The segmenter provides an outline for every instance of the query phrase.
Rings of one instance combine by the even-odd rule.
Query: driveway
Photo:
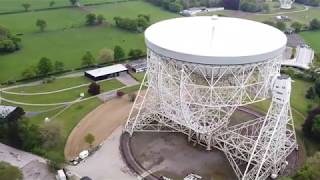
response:
[[[122,126],[120,126],[112,133],[104,143],[102,147],[94,154],[76,166],[68,166],[67,168],[74,174],[80,177],[87,176],[95,180],[137,180],[137,178],[130,170],[122,159],[119,148],[120,142],[120,136],[122,132]]]

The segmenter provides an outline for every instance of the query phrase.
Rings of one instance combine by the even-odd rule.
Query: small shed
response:
[[[0,120],[4,120],[9,121],[16,120],[20,118],[25,113],[23,109],[19,107],[9,106],[0,105]]]
[[[86,71],[85,71],[84,75],[90,79],[94,81],[97,81],[111,78],[119,76],[123,73],[127,73],[128,71],[128,70],[124,65],[120,64],[115,64],[117,65],[113,65],[105,67],[92,70]]]
[[[127,64],[126,67],[130,70],[134,72],[143,72],[147,70],[147,63],[146,59],[141,59],[133,61],[132,61]]]

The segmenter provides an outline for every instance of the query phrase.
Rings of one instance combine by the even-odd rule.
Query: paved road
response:
[[[125,163],[122,159],[119,148],[120,142],[120,136],[122,132],[122,126],[119,126],[104,143],[102,147],[98,151],[83,162],[76,166],[69,166],[67,167],[72,173],[77,175],[80,177],[84,176],[88,176],[95,180],[138,180],[131,172]]]

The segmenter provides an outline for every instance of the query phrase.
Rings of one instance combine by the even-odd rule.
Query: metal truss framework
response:
[[[293,2],[294,4],[294,0],[279,0],[280,4],[280,8],[283,9],[291,9],[292,7]]]
[[[286,164],[286,158],[297,146],[290,106],[291,79],[279,76],[281,56],[260,63],[237,65],[209,65],[189,63],[167,58],[148,49],[148,69],[141,86],[125,127],[125,130],[131,134],[136,131],[151,132],[180,132],[186,134],[189,140],[196,142],[204,146],[209,150],[214,147],[224,152],[232,167],[239,179],[246,180],[256,179],[263,180],[270,176],[275,177],[283,170]],[[261,101],[270,98],[270,94],[273,97],[267,116],[248,121],[229,127],[229,121],[230,117],[237,107]]]

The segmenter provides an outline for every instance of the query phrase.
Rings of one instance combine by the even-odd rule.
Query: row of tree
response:
[[[25,78],[30,78],[38,76],[46,76],[51,73],[56,72],[62,72],[64,69],[64,63],[60,61],[54,61],[54,63],[51,59],[44,57],[42,57],[39,61],[36,66],[31,66],[26,69],[22,72],[22,76]]]
[[[34,124],[29,123],[29,121],[24,119],[16,119],[18,120],[6,121],[0,121],[0,141],[14,147],[21,149],[41,155],[45,156],[47,155],[45,149],[53,148],[62,143],[62,139],[61,128],[58,123],[50,122],[45,123],[41,126]]]
[[[293,28],[295,32],[299,32],[303,30],[320,30],[320,19],[319,21],[316,17],[309,22],[309,25],[306,25],[296,21],[291,24],[291,28]],[[279,29],[280,30],[285,31],[287,28],[287,26],[285,22],[279,21],[275,22],[271,21],[264,21],[263,23],[273,26]]]
[[[2,26],[0,26],[0,53],[8,53],[13,52],[20,49],[20,44],[21,40],[18,36],[14,35],[12,35],[10,31],[6,28]]]
[[[46,57],[42,57],[35,66],[31,66],[27,68],[22,72],[22,76],[25,78],[31,78],[39,76],[48,76],[49,74],[61,72],[65,70],[65,66],[63,62],[59,61],[53,61],[50,59]],[[111,63],[113,62],[122,60],[125,56],[126,55],[124,49],[120,46],[115,46],[113,50],[106,48],[101,49],[99,53],[97,58],[99,62],[97,63],[101,64],[106,63]],[[81,59],[81,65],[84,67],[88,67],[92,66],[96,64],[96,59],[90,51],[87,51],[83,56]],[[133,59],[136,59],[142,56],[143,56],[143,51],[139,49],[132,49],[128,52],[128,56]]]
[[[92,26],[95,25],[99,25],[103,24],[104,20],[105,22],[105,17],[101,14],[97,15],[93,13],[90,13],[86,15],[86,25]]]
[[[304,5],[313,6],[320,6],[320,0],[296,0],[297,3],[306,4]]]
[[[254,0],[242,0],[240,4],[240,10],[241,10],[245,12],[261,12],[259,11],[269,12],[270,10],[270,8],[268,4],[264,3]]]
[[[115,46],[113,50],[106,48],[100,50],[98,57],[99,63],[106,63],[110,62],[119,61],[125,57],[125,51],[119,46]],[[96,59],[90,51],[87,51],[82,58],[82,63],[80,64],[84,67],[89,67],[94,65],[95,63],[96,65]],[[136,59],[142,56],[143,55],[143,51],[139,49],[132,49],[128,52],[128,56],[133,59]]]
[[[149,15],[139,14],[136,19],[126,18],[118,17],[114,17],[114,20],[117,27],[127,30],[135,32],[141,32],[145,30],[150,24],[150,17]]]

